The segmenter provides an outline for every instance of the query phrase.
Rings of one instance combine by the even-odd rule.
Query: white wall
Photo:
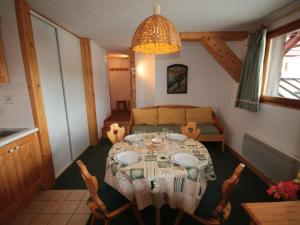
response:
[[[136,105],[139,109],[139,107],[144,107],[151,106],[155,105],[155,93],[156,89],[155,82],[155,56],[153,55],[138,54],[140,53],[136,54]]]
[[[223,119],[223,115],[222,106],[226,103],[228,88],[223,84],[228,81],[228,80],[234,82],[224,70],[208,53],[202,46],[200,43],[194,42],[183,42],[183,47],[180,53],[172,55],[156,56],[155,67],[155,105],[173,104],[177,104],[201,106],[212,106],[221,119]],[[167,94],[167,66],[178,63],[188,65],[188,75],[187,94]],[[228,43],[232,49],[239,57],[243,57],[244,52],[242,47],[246,44],[243,42]]]
[[[5,55],[7,63],[10,82],[7,84],[0,84],[0,128],[19,128],[23,127],[30,128],[34,126],[29,97],[25,75],[24,66],[21,51],[19,38],[16,18],[15,7],[14,1],[10,0],[1,0],[0,15],[1,19],[1,27],[4,45]],[[12,97],[12,104],[6,104],[6,96]]]
[[[300,112],[299,110],[283,107],[267,104],[261,104],[261,108],[259,112],[255,113],[235,108],[234,104],[238,86],[239,85],[229,80],[223,84],[227,87],[229,95],[228,96],[228,102],[221,108],[225,112],[226,134],[226,142],[234,149],[242,153],[242,147],[243,137],[246,132],[257,137],[268,144],[272,145],[287,154],[300,159]],[[284,18],[268,26],[272,29],[279,27],[300,17],[299,11],[297,15],[295,14],[290,15],[289,18]]]
[[[128,70],[126,71],[109,71],[110,88],[111,106],[113,110],[117,109],[116,102],[119,100],[130,100],[131,91],[130,82],[131,82],[130,78],[129,63],[129,59],[127,58],[109,58],[108,60],[109,68],[128,68]]]
[[[210,55],[206,51],[199,43],[183,42],[183,49],[180,54],[156,57],[155,64],[155,90],[151,93],[155,95],[154,105],[169,104],[182,104],[204,106],[212,106],[226,127],[226,140],[227,144],[237,151],[242,152],[243,137],[246,132],[257,137],[268,144],[272,145],[287,154],[300,159],[300,111],[293,109],[267,104],[261,104],[261,111],[254,113],[234,107],[238,85]],[[167,66],[176,63],[180,63],[188,66],[188,94],[167,94],[166,74]],[[247,41],[241,42],[233,42],[227,43],[240,59],[244,60]],[[142,107],[146,97],[140,93],[147,92],[144,85],[139,85],[139,80],[137,74],[137,99],[138,107]],[[137,55],[137,66],[139,60]],[[276,24],[280,24],[279,20]]]
[[[96,111],[97,120],[98,134],[99,139],[102,135],[102,134],[101,130],[104,125],[104,121],[111,113],[110,104],[109,85],[107,67],[107,56],[106,58],[107,53],[105,49],[102,48],[93,41],[91,41],[92,68],[93,68],[94,89],[95,93]]]

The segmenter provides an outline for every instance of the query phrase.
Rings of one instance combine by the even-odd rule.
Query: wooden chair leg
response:
[[[156,208],[156,225],[160,225],[160,219],[161,221],[160,216],[160,208]]]
[[[135,206],[133,206],[132,209],[133,212],[135,217],[136,217],[137,220],[139,225],[144,225],[143,221],[140,215],[140,214]]]
[[[221,152],[224,152],[225,146],[225,139],[221,144]]]
[[[110,225],[110,220],[109,219],[105,219],[105,225]]]
[[[96,223],[96,219],[94,215],[92,215],[91,224],[91,225],[95,225]]]
[[[180,211],[177,217],[174,225],[179,225],[181,222],[184,216],[184,212],[180,210]]]

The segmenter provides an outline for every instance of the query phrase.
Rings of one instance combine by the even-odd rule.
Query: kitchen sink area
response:
[[[9,136],[25,130],[27,129],[25,128],[16,128],[18,129],[14,128],[16,129],[0,129],[0,139],[3,138],[5,138]]]
[[[38,129],[36,128],[0,128],[0,147],[1,147],[14,141],[30,134],[37,132]]]

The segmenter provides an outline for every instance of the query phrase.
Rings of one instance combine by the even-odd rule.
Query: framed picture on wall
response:
[[[167,67],[167,93],[170,94],[183,94],[187,93],[187,85],[188,79],[187,81],[188,75],[188,68],[186,65],[180,64],[174,64]]]

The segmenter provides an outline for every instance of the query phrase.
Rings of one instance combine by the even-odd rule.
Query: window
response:
[[[283,105],[292,106],[300,109],[300,19],[289,24],[268,33],[267,38],[267,44],[265,61],[264,66],[264,75],[261,102],[271,102]]]

